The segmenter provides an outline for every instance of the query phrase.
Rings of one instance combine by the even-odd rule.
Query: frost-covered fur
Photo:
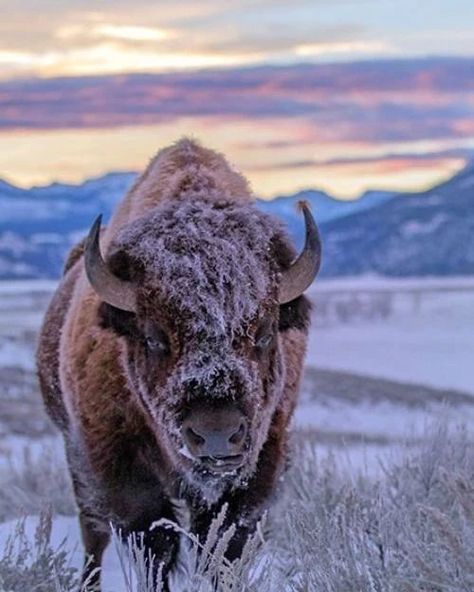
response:
[[[280,307],[277,301],[279,274],[290,265],[294,252],[279,224],[255,208],[245,179],[229,167],[223,157],[186,139],[158,154],[117,209],[101,240],[113,273],[136,287],[138,314],[124,312],[100,301],[86,279],[81,249],[75,249],[66,267],[67,272],[47,313],[37,354],[42,393],[51,416],[63,430],[81,518],[86,550],[100,562],[110,520],[124,532],[147,531],[151,523],[161,518],[174,520],[176,498],[189,504],[192,531],[203,537],[222,503],[228,503],[228,520],[241,524],[229,547],[229,557],[238,556],[248,535],[269,500],[285,464],[288,426],[295,404],[305,348],[310,306],[303,297]],[[230,404],[237,406],[249,424],[244,467],[224,476],[214,476],[183,454],[184,445],[179,425],[190,408],[212,409]],[[179,536],[164,528],[146,534],[145,542],[165,564],[165,576],[175,563]],[[162,359],[147,348],[147,337],[165,334],[170,354]],[[271,337],[264,350],[256,346],[262,330]]]
[[[158,426],[162,426],[161,440],[167,432],[175,439],[168,448],[170,456],[183,447],[179,430],[183,406],[192,404],[196,397],[206,398],[211,405],[215,400],[236,403],[247,411],[254,424],[250,431],[256,438],[249,461],[238,475],[239,482],[248,477],[255,471],[257,458],[267,434],[269,423],[282,389],[282,368],[280,352],[275,353],[269,385],[267,395],[272,402],[266,414],[257,414],[256,410],[263,397],[261,382],[261,365],[257,359],[249,358],[249,351],[254,345],[255,330],[266,314],[276,315],[276,266],[270,246],[276,224],[257,211],[246,206],[205,199],[192,194],[177,206],[176,202],[165,203],[124,229],[113,244],[112,253],[139,263],[143,271],[138,284],[144,287],[139,299],[144,309],[144,317],[174,336],[179,345],[180,353],[171,372],[167,372],[164,380],[138,380],[138,376],[144,377],[149,372],[135,372],[140,363],[135,351],[127,351],[130,359],[127,365],[132,384],[136,384]],[[214,502],[221,493],[226,480],[214,481],[211,490],[205,482],[206,497]],[[189,482],[200,482],[200,473],[188,471],[184,474]]]
[[[161,297],[187,316],[185,329],[188,334],[203,332],[209,338],[233,337],[258,314],[259,303],[271,296],[271,273],[276,271],[276,263],[271,259],[270,243],[277,227],[275,222],[249,206],[204,198],[192,192],[170,202],[165,202],[123,229],[114,242],[112,252],[124,251],[144,269],[144,284],[156,289]]]
[[[104,236],[105,245],[115,237],[119,229],[126,223],[141,216],[159,203],[179,198],[191,193],[197,197],[243,203],[247,203],[253,199],[246,179],[229,165],[223,156],[198,144],[192,140],[185,138],[175,144],[158,152],[117,209]]]

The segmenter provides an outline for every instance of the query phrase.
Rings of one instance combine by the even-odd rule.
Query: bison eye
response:
[[[257,348],[262,350],[267,348],[270,344],[272,340],[272,336],[271,334],[267,334],[262,336],[257,339],[255,344]]]
[[[257,332],[255,339],[255,347],[259,350],[264,350],[268,348],[271,343],[273,339],[273,327],[271,322],[267,319],[261,326]]]
[[[155,335],[146,337],[146,345],[148,350],[153,353],[161,356],[165,356],[169,354],[170,350],[169,341],[165,333],[161,331]]]

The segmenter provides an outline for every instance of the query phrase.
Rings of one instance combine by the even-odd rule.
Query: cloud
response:
[[[175,68],[227,67],[255,63],[295,63],[299,61],[351,60],[355,57],[419,56],[436,55],[441,50],[451,55],[474,55],[474,37],[468,25],[472,20],[472,0],[457,0],[458,8],[454,12],[448,5],[427,11],[413,5],[412,0],[400,0],[396,3],[371,0],[356,3],[345,0],[229,0],[225,2],[214,0],[163,0],[159,2],[148,0],[101,2],[90,0],[69,0],[65,3],[54,0],[2,0],[0,11],[0,51],[4,53],[0,71],[1,78],[26,75],[47,76],[135,72],[160,72]],[[410,19],[399,18],[404,14],[411,14]],[[8,51],[13,59],[6,63]]]
[[[295,54],[302,57],[352,53],[353,54],[387,54],[395,51],[387,42],[377,41],[331,41],[329,42],[324,42],[304,44],[299,45],[294,48]]]
[[[0,135],[10,148],[0,159],[0,172],[24,183],[43,182],[53,177],[74,180],[114,168],[140,169],[157,147],[173,141],[182,134],[193,134],[225,153],[243,170],[248,172],[253,186],[266,195],[317,185],[350,196],[368,187],[407,188],[434,181],[436,176],[451,173],[472,155],[474,144],[474,81],[472,75],[474,59],[433,59],[399,60],[327,64],[304,64],[281,67],[266,66],[163,74],[139,74],[15,80],[0,83]]]
[[[168,122],[184,117],[201,117],[213,119],[262,120],[269,118],[294,121],[294,127],[304,128],[305,142],[346,142],[370,143],[412,141],[421,139],[464,138],[473,136],[474,59],[452,59],[398,60],[341,64],[310,64],[280,67],[265,66],[252,68],[153,75],[149,74],[21,80],[0,83],[0,129],[50,129],[110,127]],[[281,138],[281,142],[292,142],[291,138]],[[91,53],[91,59],[99,57]]]
[[[141,72],[163,72],[173,70],[239,66],[260,63],[292,62],[333,56],[374,55],[384,52],[385,44],[365,38],[367,33],[363,27],[349,23],[334,23],[315,26],[313,21],[296,12],[294,19],[284,1],[272,6],[266,1],[252,2],[245,0],[245,11],[239,2],[219,3],[213,0],[198,3],[165,1],[159,4],[138,0],[130,11],[130,4],[120,2],[96,4],[86,0],[80,5],[73,0],[55,8],[46,0],[39,19],[31,19],[27,4],[18,9],[11,0],[6,0],[8,7],[8,18],[0,19],[0,53],[4,54],[0,66],[0,78],[5,79],[22,76],[48,77]],[[298,8],[306,13],[311,6],[306,0],[297,0]],[[255,27],[257,20],[261,26]]]
[[[474,159],[474,147],[460,147],[450,149],[421,152],[406,152],[382,153],[374,155],[369,155],[342,157],[327,159],[311,159],[289,160],[273,163],[251,166],[247,168],[253,171],[273,171],[289,169],[301,169],[310,168],[312,169],[333,167],[338,168],[342,166],[355,165],[376,164],[383,168],[392,170],[396,167],[401,169],[405,168],[418,166],[425,167],[427,163],[433,164],[440,161],[444,161],[448,159],[455,159],[463,161]]]
[[[59,39],[75,39],[83,37],[95,39],[94,38],[116,39],[133,42],[138,41],[150,42],[161,41],[172,38],[177,34],[173,31],[162,28],[143,26],[108,24],[100,23],[91,25],[92,24],[77,24],[61,26],[55,33]]]
[[[10,74],[38,72],[47,77],[59,74],[71,76],[106,74],[128,72],[139,72],[151,70],[169,71],[194,70],[202,68],[235,66],[247,63],[252,64],[260,61],[261,55],[256,53],[230,54],[220,54],[209,52],[160,51],[139,47],[135,44],[131,46],[120,40],[104,39],[92,44],[66,49],[38,53],[0,50],[0,67],[3,71],[3,78],[11,78]],[[126,28],[128,35],[131,28]],[[119,29],[124,36],[124,29]],[[138,35],[136,29],[133,34]]]

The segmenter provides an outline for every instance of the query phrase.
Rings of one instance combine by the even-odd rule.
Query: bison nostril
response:
[[[241,444],[246,434],[246,428],[244,422],[241,422],[239,427],[237,431],[232,434],[229,438],[229,442],[232,444],[237,445]]]
[[[192,456],[196,458],[211,457],[224,457],[241,454],[248,431],[246,420],[238,410],[224,408],[207,411],[193,411],[184,419],[182,430],[183,441]]]
[[[190,427],[187,427],[185,433],[187,438],[190,443],[197,447],[201,446],[205,443],[205,439],[196,432]]]

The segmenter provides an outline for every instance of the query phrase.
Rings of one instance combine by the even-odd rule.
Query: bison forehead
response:
[[[181,315],[180,321],[192,320],[192,327],[188,328],[202,335],[232,334],[240,330],[245,322],[255,317],[263,301],[273,298],[276,294],[275,263],[271,256],[271,241],[276,232],[280,230],[277,223],[251,205],[242,205],[197,199],[191,202],[176,200],[156,208],[124,230],[116,246],[130,255],[133,260],[138,261],[143,271],[143,284],[149,294],[158,293],[161,299],[171,304],[174,311]]]

